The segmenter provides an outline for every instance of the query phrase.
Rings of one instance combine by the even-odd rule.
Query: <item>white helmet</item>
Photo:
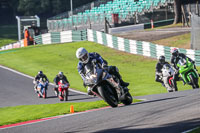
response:
[[[89,54],[87,50],[86,49],[81,47],[82,48],[77,49],[76,53],[76,57],[83,63],[86,64],[84,63],[88,63],[89,59]]]

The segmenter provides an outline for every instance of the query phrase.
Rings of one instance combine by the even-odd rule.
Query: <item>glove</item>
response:
[[[103,69],[107,69],[108,68],[107,64],[103,63],[102,66]]]

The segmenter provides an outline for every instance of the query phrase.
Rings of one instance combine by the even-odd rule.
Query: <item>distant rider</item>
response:
[[[40,78],[41,79],[43,79],[41,80],[46,82],[46,80],[48,84],[49,82],[49,81],[46,75],[41,71],[39,71],[37,75],[35,77],[33,81],[34,85],[35,83],[34,89],[37,93],[37,87],[39,83]]]
[[[94,52],[92,53],[88,53],[88,51],[84,48],[80,47],[82,48],[77,49],[76,54],[76,56],[79,60],[78,67],[78,71],[83,80],[84,84],[85,87],[85,80],[86,82],[85,76],[85,72],[84,68],[87,63],[91,63],[94,58],[97,62],[97,63],[101,64],[104,69],[108,70],[108,71],[111,75],[115,75],[118,79],[119,77],[120,83],[123,87],[126,87],[130,84],[123,81],[118,69],[116,66],[108,66],[107,60],[106,62],[99,54]],[[92,92],[91,93],[89,86],[88,88],[88,95],[93,95]]]
[[[60,71],[56,76],[54,79],[54,83],[56,84],[56,87],[54,88],[56,96],[58,96],[58,84],[61,79],[64,83],[68,83],[69,86],[69,82],[67,78],[63,73],[63,72]]]
[[[176,69],[176,73],[174,77],[175,81],[176,83],[176,81],[180,81],[182,79],[180,78],[179,77],[179,70],[178,65],[177,67],[178,62],[181,58],[185,59],[189,58],[188,59],[193,65],[194,63],[194,68],[198,71],[196,68],[195,63],[195,61],[194,61],[190,58],[185,55],[186,54],[180,53],[179,52],[177,48],[173,48],[175,49],[172,49],[171,53],[172,53],[171,59],[171,63],[174,68]],[[184,84],[185,84],[184,80],[182,80]]]
[[[162,83],[163,86],[165,86],[163,81],[162,78],[162,69],[165,64],[169,64],[169,63],[165,61],[165,56],[160,56],[157,64],[156,65],[156,72],[155,81],[158,82]]]

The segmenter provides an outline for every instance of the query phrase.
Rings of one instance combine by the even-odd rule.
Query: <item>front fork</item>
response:
[[[121,97],[125,95],[125,89],[129,90],[127,89],[129,88],[124,88],[112,78],[107,79],[107,81],[115,88],[119,99],[121,99]]]

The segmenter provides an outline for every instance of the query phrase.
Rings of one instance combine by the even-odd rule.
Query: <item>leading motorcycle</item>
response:
[[[95,95],[99,96],[101,98],[106,102],[112,107],[117,107],[120,102],[121,102],[126,105],[127,105],[131,104],[133,99],[129,92],[129,89],[126,87],[122,87],[118,78],[113,75],[109,75],[108,71],[101,67],[102,66],[95,61],[97,60],[93,60],[92,62],[85,65],[86,77],[85,85],[90,87],[91,92]]]

